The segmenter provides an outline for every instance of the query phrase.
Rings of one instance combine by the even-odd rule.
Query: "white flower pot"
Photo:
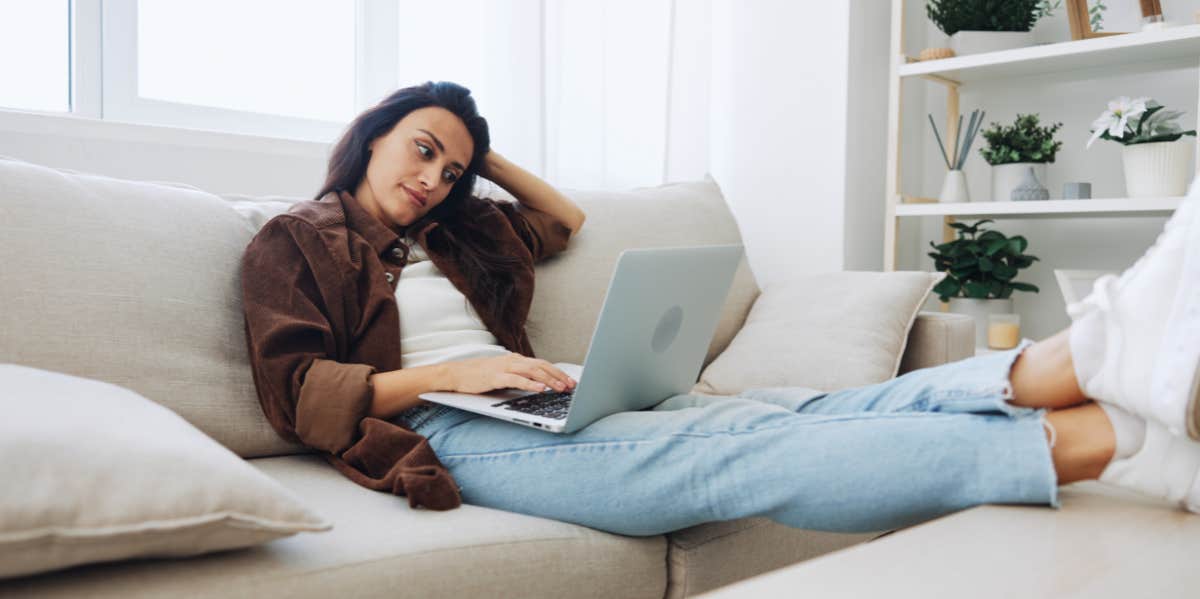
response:
[[[980,349],[987,346],[988,314],[1013,314],[1013,298],[995,299],[982,299],[951,297],[949,301],[949,308],[950,312],[972,316],[975,320],[975,346]]]
[[[1189,179],[1188,175],[1193,159],[1195,138],[1185,135],[1175,142],[1156,142],[1121,146],[1127,195],[1132,198],[1147,197],[1173,197],[1185,195]]]
[[[958,56],[1011,49],[1035,45],[1035,39],[1032,31],[1022,32],[998,31],[959,31],[949,37],[950,46]]]
[[[1002,201],[1011,201],[1011,193],[1022,181],[1027,169],[1033,167],[1035,176],[1042,185],[1048,187],[1046,177],[1046,163],[1021,162],[991,166],[991,201],[995,202]]]
[[[969,202],[970,200],[965,174],[960,170],[951,170],[947,172],[939,197],[939,202],[946,203],[954,203]]]

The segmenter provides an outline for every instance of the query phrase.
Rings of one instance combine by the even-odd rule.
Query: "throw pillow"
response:
[[[154,556],[187,556],[254,545],[300,532],[329,530],[332,525],[303,505],[292,493],[207,436],[173,412],[125,388],[108,383],[15,364],[0,364],[0,482],[0,578],[38,573],[85,563]]]
[[[766,286],[753,304],[743,326],[725,349],[702,373],[692,392],[717,395],[734,395],[750,388],[795,386],[825,391],[861,386],[884,381],[896,376],[912,325],[931,288],[944,277],[945,273],[913,272],[865,272],[849,271],[796,277]]]

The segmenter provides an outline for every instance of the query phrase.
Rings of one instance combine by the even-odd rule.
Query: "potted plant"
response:
[[[1123,145],[1122,156],[1127,193],[1128,197],[1171,197],[1184,195],[1187,190],[1189,167],[1192,163],[1195,141],[1183,138],[1197,135],[1195,130],[1184,131],[1177,121],[1183,112],[1168,109],[1150,97],[1132,99],[1122,96],[1109,102],[1108,107],[1092,125],[1092,135],[1087,144],[1088,148],[1098,139],[1117,141]]]
[[[1038,180],[1044,185],[1046,181],[1046,164],[1054,162],[1056,153],[1062,146],[1062,141],[1054,141],[1054,135],[1061,127],[1063,123],[1054,123],[1049,126],[1040,126],[1038,114],[1023,115],[1019,113],[1011,126],[1002,126],[995,122],[981,133],[987,145],[980,149],[981,156],[991,165],[992,201],[1009,201],[1013,190],[1018,186],[1027,170],[1032,167]]]
[[[973,316],[976,323],[976,346],[982,348],[985,344],[988,314],[1013,313],[1012,294],[1014,290],[1038,292],[1038,286],[1013,280],[1020,271],[1039,259],[1035,256],[1024,254],[1029,242],[1022,236],[1008,237],[998,231],[981,227],[993,220],[985,219],[970,225],[954,222],[949,225],[958,230],[958,238],[942,244],[929,243],[935,250],[927,254],[934,260],[936,270],[948,275],[931,290],[944,302],[948,301],[950,311]]]
[[[926,14],[950,39],[950,46],[957,56],[1029,46],[1035,43],[1031,29],[1039,18],[1049,15],[1054,6],[1047,0],[927,0]]]

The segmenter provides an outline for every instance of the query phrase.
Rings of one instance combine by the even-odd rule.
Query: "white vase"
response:
[[[1127,196],[1132,198],[1147,197],[1171,197],[1182,196],[1187,192],[1188,176],[1193,157],[1195,138],[1188,136],[1184,136],[1177,141],[1145,143],[1121,146]]]
[[[1034,45],[1035,39],[1032,31],[1022,32],[1000,31],[959,31],[949,37],[950,46],[958,56],[1011,49]]]
[[[1033,167],[1035,175],[1039,182],[1046,185],[1046,172],[1047,168],[1045,163],[1022,162],[997,165],[991,166],[991,201],[995,202],[1004,201],[1011,201],[1011,192],[1021,183],[1028,168]]]
[[[942,189],[939,195],[939,202],[944,203],[950,203],[969,202],[970,199],[965,174],[960,170],[950,170],[947,173],[943,183]]]
[[[971,298],[951,297],[949,301],[949,310],[954,313],[965,314],[973,317],[975,321],[975,347],[984,348],[987,344],[988,314],[1013,314],[1013,302],[1012,298],[975,299]]]

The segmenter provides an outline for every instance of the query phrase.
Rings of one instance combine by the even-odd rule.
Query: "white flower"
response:
[[[1152,101],[1148,96],[1130,100],[1126,95],[1113,100],[1108,103],[1108,109],[1092,123],[1093,133],[1087,144],[1089,148],[1106,130],[1110,137],[1120,139],[1124,134],[1127,125],[1130,119],[1139,116],[1147,110],[1147,102]]]

